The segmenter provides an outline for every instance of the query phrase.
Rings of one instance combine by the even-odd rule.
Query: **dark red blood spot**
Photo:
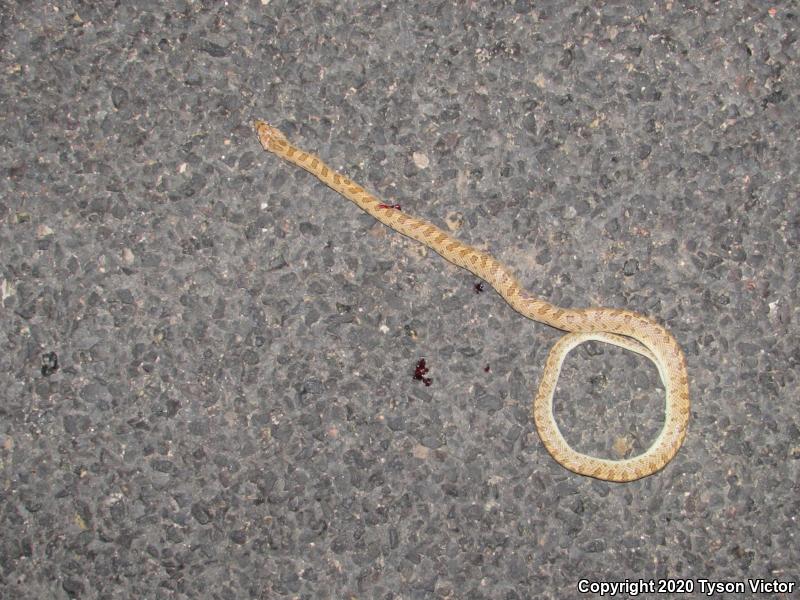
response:
[[[432,382],[432,378],[424,376],[430,371],[426,366],[426,363],[425,359],[420,359],[416,365],[415,372],[413,378],[423,382],[425,386],[430,386]]]
[[[401,210],[401,205],[399,204],[390,204],[392,205],[386,204],[380,204],[379,203],[378,208],[386,208],[390,209]]]
[[[474,286],[475,293],[480,293],[484,291],[484,284],[481,282],[477,282]]]
[[[489,373],[490,371],[490,365],[486,365],[484,368],[484,372]]]

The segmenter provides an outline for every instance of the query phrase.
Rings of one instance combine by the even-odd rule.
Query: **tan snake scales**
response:
[[[354,182],[330,168],[317,156],[293,146],[279,130],[262,121],[255,121],[255,130],[264,149],[308,171],[328,186],[389,227],[431,248],[451,263],[466,269],[487,282],[517,311],[526,317],[568,332],[550,351],[533,405],[533,417],[542,442],[556,461],[575,473],[615,482],[627,482],[650,475],[664,467],[676,454],[686,434],[690,408],[686,362],[679,345],[670,333],[654,320],[630,311],[604,308],[572,309],[559,307],[537,298],[525,291],[509,269],[491,256],[459,241],[432,224],[386,204]],[[665,423],[653,444],[641,455],[621,460],[602,459],[579,453],[569,446],[556,424],[553,414],[553,396],[564,358],[572,348],[591,339],[613,344],[644,356],[656,364],[666,390]]]

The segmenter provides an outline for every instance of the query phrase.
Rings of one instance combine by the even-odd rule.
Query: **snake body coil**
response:
[[[432,224],[385,204],[354,182],[330,168],[318,157],[293,146],[279,130],[262,121],[255,121],[255,128],[264,149],[308,171],[321,181],[387,226],[431,248],[451,263],[466,269],[487,282],[518,312],[531,319],[568,332],[550,350],[533,405],[533,417],[542,442],[556,461],[571,471],[604,480],[619,482],[632,481],[652,474],[664,467],[676,454],[686,434],[690,409],[686,362],[679,345],[670,333],[654,320],[630,311],[604,308],[572,309],[559,307],[537,298],[525,291],[510,270],[491,256],[459,241]],[[577,452],[568,445],[553,418],[553,396],[564,358],[572,348],[590,339],[606,342],[643,355],[656,364],[666,390],[665,422],[657,438],[647,450],[638,456],[621,460],[602,459]]]

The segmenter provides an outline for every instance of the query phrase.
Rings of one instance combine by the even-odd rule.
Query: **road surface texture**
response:
[[[765,597],[797,597],[800,559],[799,275],[800,6],[787,2],[658,2],[645,9],[609,1],[405,2],[275,1],[71,2],[6,2],[0,10],[0,452],[2,459],[0,577],[3,598],[180,599],[493,599],[626,597],[660,588],[677,597],[753,597],[724,586],[768,582]],[[516,315],[491,288],[373,220],[306,173],[261,150],[252,127],[255,117],[266,120],[386,201],[429,220],[512,267],[527,290],[561,306],[626,308],[649,315],[670,328],[687,355],[693,404],[688,435],[676,458],[661,472],[630,484],[614,484],[575,475],[554,462],[539,440],[528,411],[548,350],[562,333]],[[625,351],[593,342],[569,354],[556,395],[556,417],[575,448],[610,459],[634,455],[648,447],[663,424],[663,387],[651,362]]]

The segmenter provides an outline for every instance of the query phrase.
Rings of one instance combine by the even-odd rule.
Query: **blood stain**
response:
[[[432,378],[424,376],[429,372],[429,370],[426,365],[426,360],[423,358],[418,361],[416,366],[413,378],[416,380],[422,381],[426,387],[431,385],[432,381]]]

